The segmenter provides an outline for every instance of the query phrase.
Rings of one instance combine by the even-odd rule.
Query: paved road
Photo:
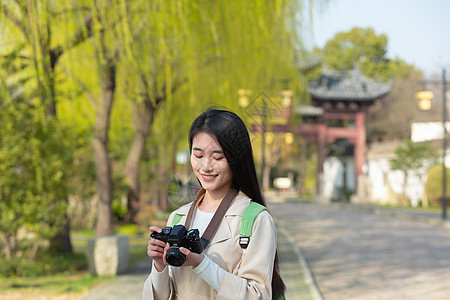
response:
[[[336,300],[367,299],[450,299],[450,230],[442,226],[426,224],[426,223],[352,209],[346,209],[341,206],[297,202],[277,203],[272,202],[269,206],[271,212],[287,230],[290,236],[302,251],[311,269],[319,289],[324,299]]]
[[[122,274],[108,281],[100,286],[85,294],[81,299],[84,300],[135,300],[142,299],[142,295],[143,285],[150,271],[151,264],[151,260],[149,259],[140,262],[126,274]]]

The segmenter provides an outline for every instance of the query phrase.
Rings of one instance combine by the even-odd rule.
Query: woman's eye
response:
[[[198,158],[202,158],[203,156],[202,155],[198,155],[194,154],[195,157]]]
[[[215,160],[221,160],[225,157],[214,157]]]

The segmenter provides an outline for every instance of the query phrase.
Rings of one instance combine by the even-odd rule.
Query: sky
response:
[[[445,67],[448,79],[450,71],[450,0],[329,0],[329,3],[314,13],[313,18],[312,36],[307,46],[317,46],[321,48],[338,32],[348,32],[352,27],[373,28],[377,35],[384,34],[388,36],[387,57],[392,58],[398,57],[410,64],[414,65],[423,71],[426,77],[442,73]]]

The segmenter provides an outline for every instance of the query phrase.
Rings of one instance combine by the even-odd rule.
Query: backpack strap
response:
[[[240,232],[241,238],[240,236],[239,242],[240,246],[245,250],[248,246],[253,229],[253,225],[255,221],[258,216],[263,210],[267,210],[267,208],[262,205],[255,202],[251,202],[246,208],[243,213],[242,218]]]
[[[172,223],[172,226],[179,224],[180,220],[182,219],[183,215],[181,214],[176,213],[174,216]]]

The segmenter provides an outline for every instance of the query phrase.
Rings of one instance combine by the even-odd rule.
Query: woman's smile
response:
[[[218,175],[205,175],[203,174],[201,175],[204,181],[211,181],[215,179]]]

